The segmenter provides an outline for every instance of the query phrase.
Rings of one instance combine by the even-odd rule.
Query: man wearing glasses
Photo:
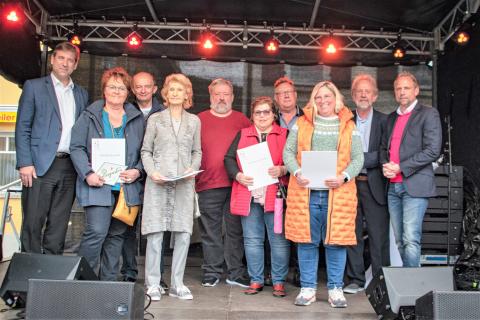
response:
[[[274,97],[276,105],[278,109],[278,117],[279,125],[284,128],[291,129],[296,122],[298,118],[303,115],[302,109],[297,106],[297,93],[293,81],[287,77],[281,77],[275,81],[274,86]]]

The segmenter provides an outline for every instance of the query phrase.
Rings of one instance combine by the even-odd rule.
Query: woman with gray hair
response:
[[[168,177],[176,177],[199,169],[201,161],[200,122],[197,116],[189,113],[185,109],[191,108],[193,92],[190,80],[182,74],[172,74],[167,76],[161,92],[166,110],[153,114],[148,120],[141,155],[145,170],[147,174],[142,221],[142,233],[147,235],[147,241],[145,271],[145,279],[148,293],[153,301],[161,300],[160,275],[161,250],[164,232],[171,231],[174,245],[169,295],[184,300],[189,300],[193,299],[191,292],[183,283],[183,278],[193,225],[194,213],[194,190],[195,181],[192,176],[175,181],[169,181]]]

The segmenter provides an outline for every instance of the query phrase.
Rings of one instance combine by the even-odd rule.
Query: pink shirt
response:
[[[395,123],[391,138],[390,145],[390,161],[399,164],[400,162],[400,147],[403,134],[407,123],[411,114],[411,110],[410,112],[403,114],[399,114]],[[395,177],[390,179],[390,182],[395,183],[401,183],[403,180],[403,178],[400,171]]]

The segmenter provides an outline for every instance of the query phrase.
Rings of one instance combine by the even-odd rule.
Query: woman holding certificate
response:
[[[264,289],[264,251],[265,229],[270,243],[271,251],[271,267],[273,286],[273,296],[282,298],[286,295],[284,283],[288,273],[290,246],[283,233],[274,233],[274,214],[276,193],[278,189],[278,179],[284,177],[287,172],[282,159],[283,149],[286,141],[287,129],[282,128],[275,123],[276,112],[272,99],[268,97],[258,97],[251,104],[251,118],[254,122],[251,126],[241,130],[233,141],[224,159],[226,170],[233,181],[230,208],[232,214],[241,216],[245,250],[248,271],[250,278],[250,286],[244,293],[250,295],[256,294]],[[271,157],[273,165],[260,174],[269,175],[270,184],[250,190],[256,180],[261,178],[244,174],[237,151],[249,147],[255,146],[266,141],[266,154]]]
[[[290,173],[285,226],[286,238],[298,243],[298,258],[300,269],[301,290],[294,303],[303,306],[309,305],[316,300],[317,277],[319,253],[318,246],[322,241],[326,250],[328,301],[333,308],[343,308],[348,305],[343,294],[343,278],[346,261],[346,246],[356,244],[355,225],[357,202],[355,178],[363,167],[363,152],[361,138],[356,130],[352,112],[343,104],[343,96],[331,81],[322,81],[315,86],[302,116],[291,130],[284,151],[284,161]],[[309,151],[336,151],[337,156],[335,173],[324,181],[325,188],[309,188],[310,180],[302,174],[302,154]]]
[[[130,88],[131,79],[127,72],[121,66],[104,71],[101,80],[104,99],[94,102],[82,113],[73,127],[72,131],[70,148],[72,161],[78,174],[76,186],[76,195],[79,202],[85,209],[86,222],[78,254],[84,257],[94,270],[97,265],[101,253],[100,279],[114,281],[117,275],[119,260],[123,244],[123,233],[128,226],[119,220],[112,218],[112,213],[118,200],[120,188],[122,183],[126,202],[128,206],[140,205],[142,201],[140,195],[143,187],[139,179],[142,174],[143,169],[140,158],[140,150],[143,137],[144,126],[142,113],[130,103],[126,102]],[[120,171],[115,178],[111,179],[113,171]],[[111,173],[100,177],[100,172],[107,172]],[[111,169],[105,171],[106,166]]]
[[[200,119],[196,116],[185,111],[192,106],[193,89],[190,80],[182,74],[172,74],[167,76],[161,92],[166,110],[151,115],[148,120],[141,155],[145,170],[147,174],[142,220],[142,234],[147,234],[147,242],[145,268],[145,279],[147,290],[153,301],[161,300],[160,287],[160,264],[162,257],[161,253],[164,231],[170,231],[174,245],[169,295],[184,300],[189,300],[193,299],[191,292],[183,283],[183,279],[194,219],[195,183],[193,176],[172,181],[174,178],[199,169],[201,161]]]

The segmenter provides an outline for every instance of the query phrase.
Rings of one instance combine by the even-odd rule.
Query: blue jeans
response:
[[[403,262],[403,267],[420,267],[421,244],[422,228],[423,218],[428,205],[428,198],[411,197],[407,192],[403,183],[391,183],[388,192],[388,204],[393,232],[395,236],[396,244]]]
[[[319,243],[324,240],[326,235],[328,204],[328,191],[321,191],[311,190],[309,207],[310,215],[310,223],[311,243],[299,243],[297,248],[300,271],[300,280],[302,288],[317,288],[317,278],[319,254]],[[343,279],[346,263],[346,247],[333,245],[325,245],[324,243],[327,269],[327,288],[330,289],[343,287]]]
[[[249,216],[241,216],[245,251],[247,262],[247,267],[251,282],[264,284],[264,255],[265,227],[266,227],[271,250],[271,266],[272,280],[273,284],[284,283],[288,273],[289,264],[290,244],[285,238],[284,234],[275,234],[273,230],[274,228],[273,212],[264,213],[264,208],[257,203],[252,202]]]

